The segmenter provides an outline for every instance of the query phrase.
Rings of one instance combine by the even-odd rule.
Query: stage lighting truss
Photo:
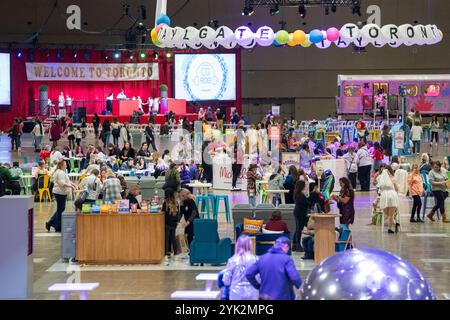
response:
[[[352,12],[359,11],[361,7],[361,0],[244,0],[244,11],[245,15],[249,15],[251,11],[251,15],[255,9],[259,7],[264,7],[269,8],[269,12],[271,13],[275,11],[274,8],[278,9],[282,7],[294,7],[301,8],[302,12],[305,7],[321,7],[331,9],[332,12],[336,12],[337,7],[352,7]]]

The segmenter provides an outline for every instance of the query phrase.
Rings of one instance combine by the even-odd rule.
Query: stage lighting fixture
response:
[[[169,59],[172,57],[172,53],[171,52],[167,52],[169,53],[166,53],[166,58]]]
[[[354,15],[358,14],[356,15],[362,16],[361,11],[361,7],[360,2],[359,0],[355,0],[353,1],[352,10],[352,14]]]
[[[89,61],[91,58],[91,53],[88,51],[87,50],[84,54],[84,56],[85,60]]]
[[[21,50],[17,50],[16,52],[16,56],[17,58],[21,58],[22,56],[22,51]]]
[[[146,52],[145,51],[141,51],[140,53],[140,57],[141,59],[145,59],[147,56]]]
[[[272,6],[270,9],[270,11],[269,11],[271,16],[273,16],[277,14],[279,14],[280,10],[279,5],[274,5],[276,6]]]
[[[118,58],[119,60],[121,55],[119,51],[115,51],[113,55],[113,58],[117,60]]]
[[[154,51],[153,53],[153,57],[156,61],[158,59],[158,55],[157,51]]]
[[[241,15],[250,16],[254,13],[254,9],[251,3],[249,2],[251,1],[246,0],[245,3],[244,8],[242,13],[243,14]]]
[[[78,55],[77,51],[73,51],[73,58],[77,58],[78,56]]]
[[[109,57],[108,53],[104,52],[102,56],[103,56],[103,59],[108,60],[109,58]]]
[[[59,49],[56,54],[56,58],[59,60],[63,58],[63,54],[61,50],[60,52]]]
[[[45,52],[45,56],[46,58],[50,58],[50,53],[47,49]]]
[[[300,5],[298,10],[301,17],[304,18],[306,17],[306,9],[305,5],[302,4]]]
[[[337,6],[333,4],[331,7],[331,11],[334,13],[338,12],[337,11]]]
[[[130,60],[133,60],[134,58],[133,52],[131,51],[129,51],[127,55]]]

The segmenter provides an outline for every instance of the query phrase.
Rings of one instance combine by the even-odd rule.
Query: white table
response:
[[[48,291],[55,292],[60,292],[60,300],[68,300],[70,292],[78,292],[79,294],[80,300],[87,300],[90,291],[94,290],[95,288],[99,287],[99,283],[56,283],[48,288]]]
[[[273,198],[274,195],[279,194],[280,194],[281,198],[281,204],[285,204],[285,194],[289,193],[289,190],[266,190],[267,197],[266,198],[266,203],[269,199]]]
[[[210,300],[219,298],[220,294],[220,291],[207,291],[185,290],[180,290],[172,293],[171,296],[172,299],[178,299],[199,300]]]
[[[218,281],[218,278],[219,274],[217,273],[201,273],[196,276],[196,280],[199,281],[206,281],[205,291],[211,291],[212,288],[215,281]]]
[[[197,194],[207,195],[208,193],[208,188],[211,188],[213,184],[209,183],[202,183],[196,182],[198,183],[191,183],[187,185],[192,188],[193,188],[193,193],[194,195]]]

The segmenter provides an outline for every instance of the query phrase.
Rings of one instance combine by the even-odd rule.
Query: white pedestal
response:
[[[5,196],[0,198],[0,230],[0,299],[23,299],[31,296],[33,289],[33,267],[34,209],[34,201],[33,196]]]

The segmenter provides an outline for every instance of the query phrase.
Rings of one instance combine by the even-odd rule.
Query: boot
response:
[[[450,220],[448,220],[445,213],[442,214],[442,219],[443,223],[450,223]]]
[[[433,211],[430,211],[430,212],[427,216],[430,220],[434,222],[436,220],[432,217],[434,217],[435,211],[431,210]]]

